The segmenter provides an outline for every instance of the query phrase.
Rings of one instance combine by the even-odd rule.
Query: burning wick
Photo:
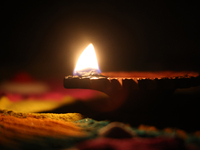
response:
[[[83,51],[77,62],[76,66],[74,70],[73,75],[65,76],[64,81],[64,87],[67,88],[71,88],[69,89],[75,88],[90,89],[91,87],[91,82],[95,80],[95,81],[100,82],[98,81],[102,82],[102,80],[106,80],[107,82],[107,77],[101,75],[101,72],[98,65],[97,59],[94,48],[92,44],[89,44],[87,48]],[[97,80],[100,79],[99,81]]]
[[[78,60],[73,74],[75,76],[84,77],[101,76],[100,74],[101,72],[98,65],[97,59],[94,48],[92,44],[89,44],[87,48],[83,51]]]

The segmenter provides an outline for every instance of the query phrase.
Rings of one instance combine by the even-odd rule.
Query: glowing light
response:
[[[74,75],[86,75],[92,71],[94,73],[100,74],[100,70],[98,64],[97,59],[94,48],[92,44],[89,44],[87,48],[83,51],[78,60],[74,71]]]

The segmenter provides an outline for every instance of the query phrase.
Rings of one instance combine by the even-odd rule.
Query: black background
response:
[[[100,68],[103,72],[110,71],[150,71],[173,70],[177,71],[186,70],[199,71],[199,34],[199,10],[197,3],[186,1],[177,2],[161,1],[154,2],[150,1],[146,2],[108,1],[14,1],[16,2],[7,1],[2,3],[1,31],[2,39],[0,65],[0,75],[1,79],[10,77],[14,74],[20,71],[26,71],[34,76],[43,78],[48,76],[55,77],[63,77],[72,73],[78,58],[81,53],[89,43],[93,43],[95,48]]]

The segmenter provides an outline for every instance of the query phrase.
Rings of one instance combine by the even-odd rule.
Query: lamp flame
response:
[[[87,48],[85,48],[85,49],[80,56],[78,60],[73,74],[75,75],[82,76],[87,76],[95,74],[96,75],[100,74],[101,72],[98,65],[97,59],[94,48],[92,44],[89,44]]]

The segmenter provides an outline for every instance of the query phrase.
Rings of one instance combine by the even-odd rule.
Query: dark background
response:
[[[200,54],[199,49],[199,7],[197,3],[186,1],[176,2],[162,1],[152,2],[100,1],[51,1],[16,1],[15,2],[7,1],[2,3],[1,31],[2,39],[0,58],[0,75],[1,79],[10,77],[14,74],[20,71],[25,71],[36,77],[44,78],[45,77],[63,77],[72,73],[78,58],[81,53],[89,43],[93,43],[96,51],[100,68],[103,72],[110,71],[150,71],[173,70],[177,71],[186,70],[199,71]]]
[[[91,43],[94,45],[96,52],[100,68],[103,72],[114,71],[161,71],[165,70],[180,71],[184,70],[195,71],[200,71],[200,54],[199,7],[198,3],[188,1],[174,2],[160,0],[156,2],[148,1],[137,2],[117,1],[75,1],[71,0],[59,1],[54,0],[36,1],[21,1],[5,1],[1,3],[2,8],[1,17],[1,34],[2,38],[0,56],[0,81],[6,79],[12,78],[16,73],[23,71],[30,73],[34,78],[58,78],[62,82],[65,75],[72,75],[77,60],[83,50]],[[138,120],[138,125],[141,123],[163,127],[160,125],[171,126],[175,126],[190,131],[199,129],[199,125],[196,117],[199,113],[198,104],[200,94],[183,94],[185,91],[170,96],[169,94],[163,95],[155,104],[156,108],[150,107],[156,111],[149,110],[152,113],[141,114],[135,113],[134,126]],[[143,111],[143,102],[141,106],[135,105]],[[150,96],[144,94],[147,98],[151,102]],[[123,119],[125,115],[121,115]]]

